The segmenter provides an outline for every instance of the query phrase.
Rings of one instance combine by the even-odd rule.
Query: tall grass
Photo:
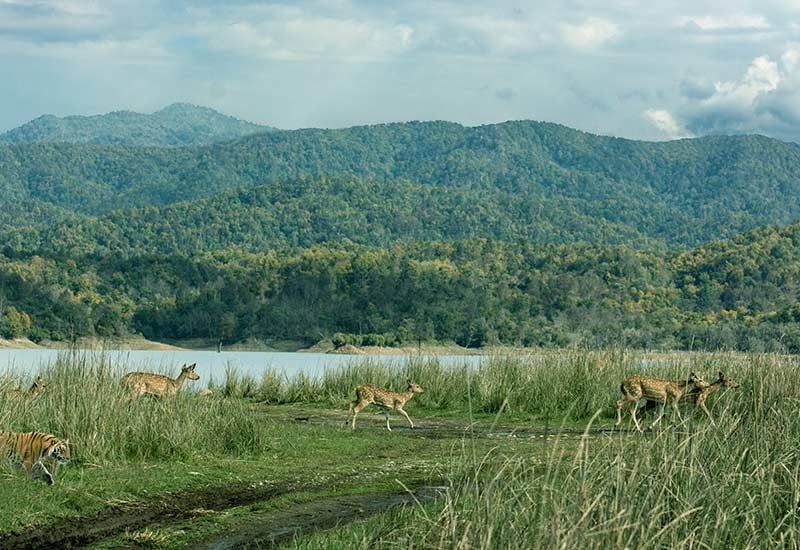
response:
[[[541,452],[533,456],[499,457],[476,457],[466,451],[450,472],[450,490],[436,504],[408,509],[372,520],[366,525],[319,536],[296,546],[303,548],[337,546],[372,548],[386,546],[441,549],[477,548],[800,548],[800,374],[795,357],[763,356],[704,355],[691,358],[690,363],[707,375],[723,369],[739,381],[742,387],[717,397],[716,427],[689,419],[685,424],[649,434],[596,432],[588,428],[579,440],[542,440]]]
[[[578,420],[587,419],[600,409],[605,417],[613,416],[616,399],[620,399],[619,384],[629,374],[646,372],[655,376],[686,378],[692,369],[711,381],[720,369],[735,377],[750,376],[747,365],[752,362],[747,356],[731,354],[694,354],[667,358],[656,361],[646,359],[640,354],[623,351],[586,352],[565,350],[557,352],[499,355],[486,358],[478,368],[466,365],[448,367],[434,358],[412,358],[403,366],[383,364],[369,359],[357,360],[346,366],[327,371],[318,379],[303,375],[288,377],[268,369],[259,385],[247,377],[241,380],[234,372],[225,385],[225,394],[249,396],[268,403],[318,402],[335,407],[344,407],[353,398],[355,385],[367,383],[402,391],[409,377],[425,388],[425,393],[413,399],[413,407],[441,410],[445,409],[466,412],[496,413],[501,410],[560,422],[565,416]]]
[[[174,398],[161,400],[145,397],[132,402],[120,383],[125,365],[111,365],[104,354],[71,351],[60,354],[55,361],[43,366],[38,373],[47,381],[47,389],[34,399],[13,399],[6,393],[0,393],[0,429],[19,432],[38,431],[55,434],[70,439],[74,455],[88,463],[103,463],[119,460],[148,461],[208,454],[232,454],[237,456],[261,452],[266,446],[267,436],[262,422],[256,421],[242,400],[203,399],[190,392],[179,392]]]

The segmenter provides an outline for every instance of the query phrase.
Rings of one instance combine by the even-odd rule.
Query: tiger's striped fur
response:
[[[49,486],[54,483],[53,478],[57,471],[59,464],[65,464],[70,460],[69,439],[61,439],[49,434],[38,432],[21,433],[0,431],[0,456],[7,458],[13,466],[24,469],[30,479],[43,478]],[[51,463],[52,472],[48,470],[45,461]]]

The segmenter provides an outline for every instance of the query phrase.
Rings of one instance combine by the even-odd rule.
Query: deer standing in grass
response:
[[[713,418],[705,403],[709,397],[724,387],[729,388],[736,388],[740,385],[729,376],[720,371],[717,379],[706,388],[702,390],[698,388],[684,394],[681,400],[689,402],[700,408],[706,415],[713,426],[714,423]],[[646,413],[659,405],[656,401],[648,400],[642,409],[642,413]]]
[[[201,377],[194,372],[197,363],[189,365],[184,364],[181,368],[181,373],[176,379],[172,379],[167,376],[159,374],[140,372],[132,372],[125,375],[122,380],[123,385],[129,390],[131,399],[136,399],[145,394],[152,395],[156,397],[173,397],[182,386],[186,380],[197,380]]]
[[[620,384],[620,389],[623,394],[623,398],[617,402],[617,420],[614,427],[619,426],[622,420],[622,409],[626,404],[631,404],[631,415],[637,430],[642,431],[636,416],[638,401],[644,398],[650,401],[656,401],[662,403],[661,412],[649,428],[653,429],[660,422],[669,403],[672,407],[680,422],[682,418],[678,407],[678,401],[687,393],[695,389],[706,390],[710,385],[693,372],[687,380],[677,381],[639,375],[635,375],[627,378]]]
[[[403,415],[408,421],[413,430],[415,425],[403,408],[408,401],[415,395],[424,391],[420,386],[408,379],[407,391],[401,393],[390,391],[371,384],[358,385],[355,390],[356,394],[356,399],[350,403],[349,412],[351,416],[351,423],[352,429],[355,429],[356,416],[362,410],[370,404],[375,404],[383,409],[386,419],[386,427],[390,432],[389,414],[390,410],[396,411]]]
[[[38,375],[35,381],[27,391],[23,391],[22,389],[14,389],[9,392],[8,396],[13,399],[19,399],[28,398],[32,399],[42,392],[47,386],[43,379]]]

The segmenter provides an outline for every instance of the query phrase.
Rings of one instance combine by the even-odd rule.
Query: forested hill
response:
[[[212,109],[184,103],[176,103],[150,115],[127,111],[118,111],[102,115],[57,117],[52,115],[45,115],[0,135],[0,143],[53,142],[132,145],[137,146],[183,146],[208,144],[231,140],[256,133],[275,130],[269,127],[255,124],[222,114]]]
[[[313,342],[340,332],[368,342],[408,343],[423,340],[455,341],[468,347],[496,343],[550,346],[577,345],[677,349],[735,349],[800,353],[800,223],[781,228],[765,227],[728,241],[711,243],[679,254],[636,251],[629,247],[579,244],[536,246],[529,243],[471,239],[454,242],[418,242],[382,248],[355,245],[317,246],[300,249],[272,249],[253,254],[230,250],[213,254],[123,257],[118,255],[56,257],[0,254],[0,337],[27,335],[34,339],[124,335],[134,330],[156,340],[195,338],[232,342],[249,338]]]
[[[596,136],[553,124],[524,121],[470,128],[446,122],[400,123],[331,130],[275,131],[207,147],[152,148],[112,145],[18,144],[0,147],[0,224],[6,224],[0,247],[12,242],[24,247],[42,240],[41,234],[54,224],[65,237],[81,242],[95,234],[110,234],[112,242],[134,238],[131,246],[171,251],[171,239],[184,246],[187,239],[199,241],[201,246],[182,249],[186,253],[223,247],[226,239],[214,235],[231,231],[247,246],[339,242],[358,233],[365,245],[417,238],[451,238],[478,236],[503,239],[521,237],[539,243],[585,240],[597,243],[629,242],[638,246],[662,245],[684,247],[732,235],[766,224],[800,220],[800,146],[758,136],[714,137],[655,143]],[[153,242],[139,224],[143,211],[152,223],[162,224],[163,242]],[[349,231],[362,225],[362,218],[369,222],[370,232]],[[355,181],[351,189],[330,182]],[[213,215],[224,205],[226,216]],[[248,212],[251,201],[260,211]]]

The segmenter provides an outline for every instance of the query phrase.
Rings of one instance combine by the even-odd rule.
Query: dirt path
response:
[[[485,438],[510,437],[524,439],[575,439],[587,434],[592,437],[604,435],[622,435],[632,433],[632,429],[624,426],[618,429],[602,427],[588,428],[561,427],[561,425],[525,427],[489,423],[485,421],[468,424],[462,421],[439,418],[413,418],[415,427],[412,431],[404,418],[394,414],[391,418],[392,431],[428,438],[437,439],[467,436]],[[316,409],[309,411],[294,411],[279,410],[275,411],[260,409],[258,414],[284,422],[307,423],[341,429],[350,429],[346,422],[348,413],[336,410]],[[357,430],[373,430],[386,431],[384,413],[375,411],[361,413],[357,419]]]
[[[191,491],[169,494],[158,500],[142,504],[110,506],[95,515],[81,518],[65,518],[49,524],[22,531],[0,534],[0,548],[9,550],[51,547],[66,548],[81,548],[121,533],[189,518],[209,510],[217,511],[266,500],[292,492],[318,490],[323,489],[323,485],[249,483],[231,487],[217,487],[199,491]]]
[[[328,497],[278,510],[273,510],[249,515],[246,522],[229,532],[188,548],[199,550],[224,550],[246,548],[268,548],[289,540],[293,537],[359,520],[388,511],[399,506],[429,502],[440,496],[446,487],[424,487],[411,492],[385,493],[367,493],[335,497]]]

